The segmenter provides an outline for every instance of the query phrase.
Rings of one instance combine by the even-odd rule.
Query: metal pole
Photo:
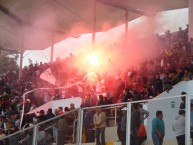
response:
[[[22,74],[23,58],[24,48],[24,29],[23,27],[23,32],[21,33],[23,33],[22,37],[21,48],[20,52],[21,50],[20,55],[20,60],[19,73],[19,80],[21,80]]]
[[[117,120],[117,107],[115,107],[115,119],[114,126],[116,126]]]
[[[126,10],[125,13],[125,38],[127,41],[128,37],[128,21],[129,17],[128,14],[128,10]]]
[[[33,136],[32,145],[37,145],[38,134],[39,130],[39,125],[35,125],[33,131]]]
[[[76,137],[77,135],[76,140],[76,144],[81,144],[81,140],[80,135],[82,132],[80,129],[82,124],[81,123],[81,112],[82,114],[81,109],[80,107],[78,110],[78,115],[77,128],[77,132]]]
[[[53,32],[51,43],[51,51],[50,62],[52,65],[53,61],[54,49],[54,34]]]
[[[23,57],[23,49],[21,49],[20,56],[20,61],[19,74],[19,80],[21,80],[22,75],[22,71]]]
[[[95,40],[96,26],[96,0],[94,0],[93,3],[93,25],[92,38],[92,48],[94,51],[95,47]]]
[[[190,106],[191,102],[190,99],[190,95],[186,95],[185,98],[186,96],[186,103],[185,101],[186,105],[186,116],[185,129],[186,133],[185,138],[185,143],[186,145],[190,145],[190,125],[191,127],[190,122],[190,112],[191,114],[190,110]]]
[[[84,109],[80,109],[80,127],[78,128],[80,128],[79,141],[78,145],[81,145],[82,143],[82,135],[83,131],[82,133],[83,129],[83,121],[84,115],[83,117]]]
[[[130,127],[131,123],[131,104],[130,101],[127,105],[127,117],[126,121],[127,119],[126,128],[126,145],[130,145],[130,141],[131,139],[130,135],[131,125]]]

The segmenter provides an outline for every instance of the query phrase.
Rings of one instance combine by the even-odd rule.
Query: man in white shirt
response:
[[[178,145],[185,145],[185,110],[179,110],[179,115],[176,116],[173,122],[173,131],[175,132]]]

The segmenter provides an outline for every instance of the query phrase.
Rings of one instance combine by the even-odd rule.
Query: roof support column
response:
[[[125,38],[127,41],[128,37],[128,22],[129,18],[128,14],[128,10],[124,11],[126,12],[125,15]]]
[[[20,60],[19,73],[19,80],[21,80],[22,76],[22,70],[23,64],[23,60],[24,46],[24,37],[25,29],[24,31],[25,28],[23,24],[23,27],[22,34],[23,32],[22,37],[21,45],[20,54]]]
[[[23,53],[23,48],[21,48],[20,56],[20,60],[19,73],[19,79],[20,81],[22,76],[22,72],[23,60],[23,55],[24,51]]]
[[[93,0],[93,25],[92,38],[92,48],[94,51],[95,47],[95,41],[96,27],[96,0]]]
[[[193,38],[193,1],[192,0],[188,0],[189,14],[189,38]]]
[[[19,80],[21,80],[22,74],[23,60],[23,49],[21,49],[20,56],[19,70]]]
[[[51,45],[51,49],[50,60],[50,64],[54,63],[53,62],[54,50],[54,33],[52,36]]]

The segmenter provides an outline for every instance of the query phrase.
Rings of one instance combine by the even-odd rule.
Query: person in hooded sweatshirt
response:
[[[179,110],[179,115],[176,116],[173,122],[173,131],[175,132],[178,145],[185,145],[185,110]]]

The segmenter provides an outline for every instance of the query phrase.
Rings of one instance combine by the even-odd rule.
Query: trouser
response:
[[[185,145],[185,135],[178,135],[180,136],[176,136],[177,141],[178,145]]]
[[[163,143],[163,138],[159,138],[157,134],[152,134],[153,144],[156,145],[162,145]]]
[[[117,130],[117,134],[120,141],[122,140],[121,137],[122,139],[121,126],[121,122],[120,121],[116,124],[118,124]]]
[[[105,127],[101,128],[96,128],[96,145],[105,145]]]
[[[65,132],[63,131],[58,131],[58,141],[57,145],[64,145],[65,143]]]
[[[147,136],[141,136],[143,137],[138,137],[139,141],[139,145],[141,145],[147,138]]]
[[[88,129],[88,131],[87,129],[85,133],[86,137],[86,143],[89,143],[94,142],[95,138],[95,131],[91,129]]]
[[[126,145],[126,131],[121,131],[121,141],[122,145]]]
[[[139,144],[139,140],[137,136],[137,132],[139,131],[139,127],[134,127],[133,132],[131,134],[131,139],[130,144],[133,145],[138,145]]]

